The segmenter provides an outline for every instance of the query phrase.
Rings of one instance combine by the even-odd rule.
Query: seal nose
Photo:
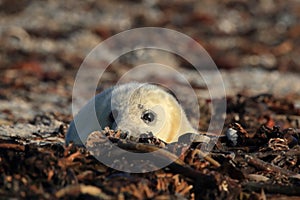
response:
[[[132,125],[130,125],[127,121],[127,123],[123,121],[119,122],[121,123],[116,122],[115,124],[114,122],[114,130],[119,130],[123,133],[127,135],[127,137],[126,138],[133,141],[138,141],[140,134],[141,134],[137,127],[135,127]]]

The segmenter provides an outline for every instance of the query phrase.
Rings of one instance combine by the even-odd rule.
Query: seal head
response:
[[[179,136],[186,133],[197,133],[197,131],[192,127],[187,118],[185,113],[176,98],[159,86],[145,83],[128,83],[122,85],[116,86],[108,89],[97,95],[80,110],[71,123],[66,137],[66,141],[68,144],[71,140],[76,144],[84,144],[89,134],[94,131],[101,129],[107,126],[115,130],[119,129],[128,133],[128,137],[133,140],[137,140],[142,133],[151,133],[160,139],[168,143],[177,141]],[[95,110],[97,118],[96,120],[91,119],[89,115]]]

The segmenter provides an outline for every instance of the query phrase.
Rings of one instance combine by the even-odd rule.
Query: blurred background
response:
[[[191,37],[200,43],[208,52],[220,70],[224,80],[227,96],[233,96],[239,93],[247,95],[254,95],[262,93],[268,93],[282,97],[293,98],[299,105],[300,84],[300,0],[283,1],[261,0],[250,1],[242,0],[222,0],[218,1],[202,0],[164,0],[160,1],[134,0],[130,1],[112,0],[63,1],[53,0],[38,1],[20,0],[1,0],[0,5],[0,124],[12,124],[18,122],[25,122],[42,112],[50,112],[56,114],[62,121],[69,121],[71,117],[72,88],[77,70],[88,53],[102,41],[119,32],[134,28],[147,26],[162,27],[176,30]],[[172,54],[157,51],[144,54],[136,52],[123,56],[111,64],[103,78],[99,91],[116,83],[121,76],[137,64],[156,62],[166,64],[173,67],[188,76],[194,88],[204,93],[200,97],[206,98],[205,91],[205,84],[193,76],[195,69],[186,62]],[[145,75],[151,74],[151,70],[142,74],[136,74],[133,80],[143,80]]]

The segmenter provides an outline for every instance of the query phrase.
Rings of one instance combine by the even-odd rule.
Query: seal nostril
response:
[[[120,139],[126,139],[128,135],[128,132],[121,132],[120,137]]]

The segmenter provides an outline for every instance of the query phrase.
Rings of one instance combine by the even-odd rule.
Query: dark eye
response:
[[[147,124],[148,124],[154,121],[156,117],[156,114],[153,112],[149,110],[146,111],[142,114],[141,119]]]

